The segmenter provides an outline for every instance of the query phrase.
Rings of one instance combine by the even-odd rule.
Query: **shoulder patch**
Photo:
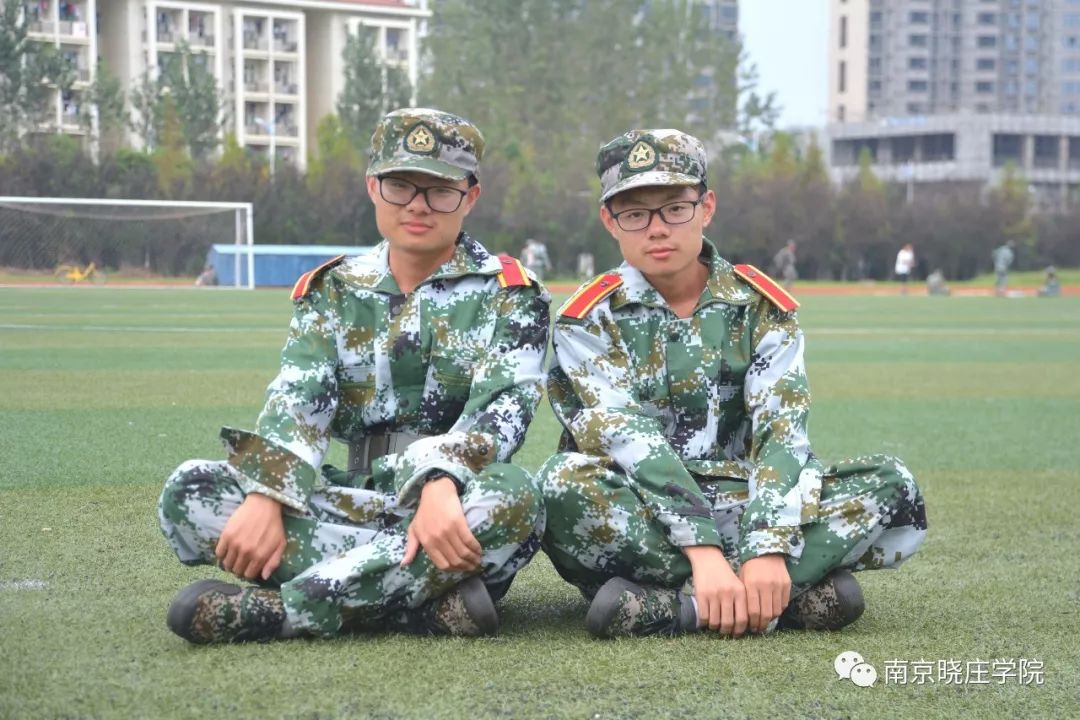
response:
[[[784,288],[755,266],[747,264],[734,265],[734,270],[737,276],[746,282],[781,310],[785,312],[791,312],[799,307],[799,303]]]
[[[617,274],[609,273],[598,277],[582,286],[564,305],[559,316],[581,320],[602,300],[623,284],[623,278]]]
[[[524,266],[516,259],[506,254],[502,254],[498,256],[502,269],[497,277],[501,288],[529,286],[533,283],[525,271]]]
[[[292,300],[298,300],[304,297],[309,293],[313,281],[326,271],[342,262],[347,257],[344,255],[340,255],[301,275],[296,282],[293,288],[291,296]]]

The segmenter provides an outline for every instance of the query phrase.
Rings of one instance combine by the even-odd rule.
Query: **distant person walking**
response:
[[[995,249],[992,254],[993,263],[996,276],[995,285],[995,294],[1002,297],[1006,294],[1007,282],[1007,274],[1015,259],[1015,252],[1014,254],[1015,243],[1012,239]]]
[[[551,271],[551,262],[545,244],[533,238],[528,238],[526,242],[521,259],[526,268],[531,271],[536,276],[538,280],[542,282],[544,277],[545,271]]]
[[[894,271],[897,278],[901,283],[901,294],[907,294],[908,290],[908,283],[913,269],[915,265],[915,256],[912,244],[908,243],[902,247],[898,253],[896,258]]]
[[[793,285],[798,276],[796,268],[796,242],[790,239],[774,256],[772,261],[774,274],[782,279],[783,285],[786,289],[790,289]]]

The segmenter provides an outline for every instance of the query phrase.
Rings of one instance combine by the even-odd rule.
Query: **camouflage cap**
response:
[[[675,129],[639,129],[630,131],[611,140],[601,148],[597,156],[596,167],[602,186],[601,204],[616,194],[635,187],[657,185],[695,186],[706,182],[707,161],[704,146],[697,138]]]
[[[424,108],[406,108],[394,111],[383,117],[373,133],[369,150],[370,163],[367,172],[368,176],[378,176],[394,171],[415,171],[450,180],[462,180],[471,175],[478,176],[478,166],[484,150],[484,139],[477,127],[461,117],[437,110]]]

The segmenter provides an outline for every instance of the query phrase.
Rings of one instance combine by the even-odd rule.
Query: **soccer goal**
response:
[[[151,285],[209,284],[247,288],[254,288],[253,213],[252,203],[170,201],[0,196],[0,273],[65,283],[100,282],[106,281]],[[214,246],[231,246],[232,253],[211,253]]]

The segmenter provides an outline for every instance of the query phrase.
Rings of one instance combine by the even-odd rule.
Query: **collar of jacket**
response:
[[[391,294],[401,293],[390,272],[388,259],[389,245],[385,238],[369,253],[351,258],[334,269],[335,274],[351,286]],[[465,232],[461,232],[457,238],[455,251],[451,258],[423,282],[473,275],[497,275],[502,269],[498,258],[490,254],[484,247]]]
[[[701,260],[709,266],[710,270],[702,297],[697,306],[699,308],[717,302],[721,302],[733,305],[749,305],[753,299],[753,293],[735,274],[732,265],[720,256],[716,248],[711,241],[705,238],[700,256]],[[667,303],[639,270],[624,262],[616,271],[623,279],[623,284],[613,295],[610,306],[614,309],[631,304],[639,304],[656,307],[667,307]]]

